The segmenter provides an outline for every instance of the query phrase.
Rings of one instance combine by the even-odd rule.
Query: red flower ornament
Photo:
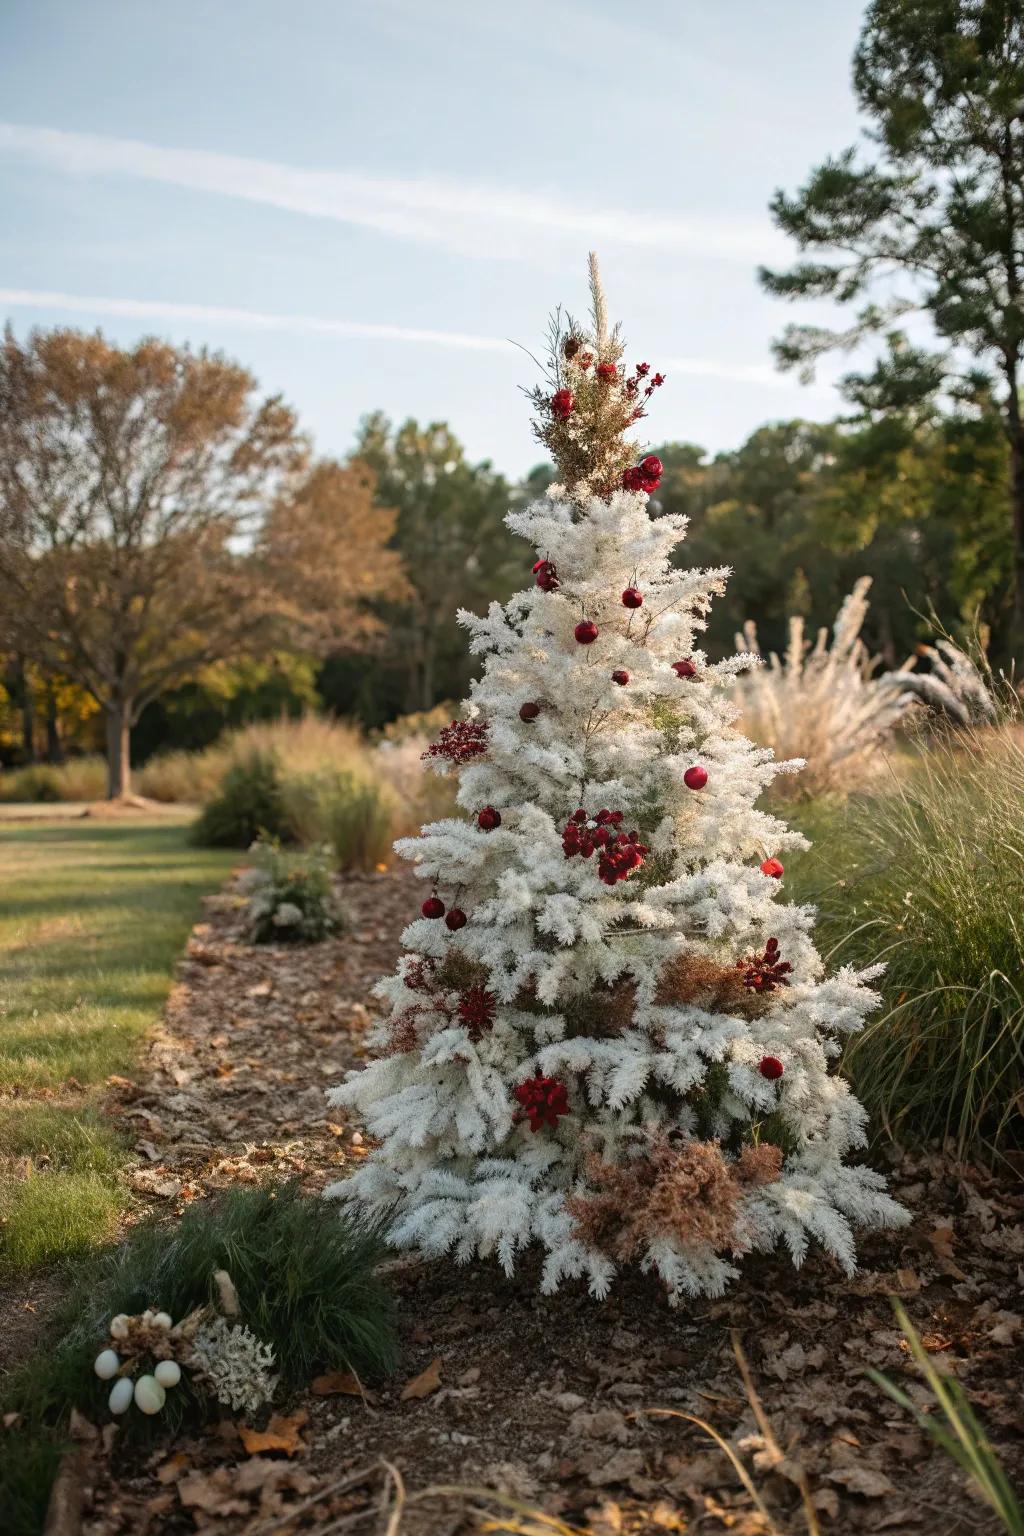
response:
[[[551,410],[556,419],[562,421],[567,420],[575,407],[575,398],[572,391],[566,387],[556,391],[551,400]]]
[[[566,1084],[560,1080],[539,1075],[520,1083],[514,1090],[515,1096],[522,1108],[521,1113],[517,1118],[528,1120],[533,1134],[546,1126],[556,1129],[559,1118],[570,1113]]]

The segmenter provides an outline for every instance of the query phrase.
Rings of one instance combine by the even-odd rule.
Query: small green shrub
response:
[[[255,748],[227,770],[216,795],[204,808],[193,831],[194,840],[199,846],[247,848],[261,835],[281,837],[287,834],[279,764],[274,753]]]
[[[255,848],[257,866],[248,874],[249,900],[248,904],[249,938],[252,943],[319,942],[340,927],[341,914],[334,897],[327,851],[319,848],[308,852],[286,851],[273,841],[260,841]]]
[[[55,803],[61,799],[55,768],[48,765],[30,765],[4,775],[0,782],[0,794],[6,803]]]
[[[51,803],[88,801],[102,798],[106,790],[106,765],[101,755],[76,757],[61,765],[33,764],[0,775],[0,802],[15,803]]]

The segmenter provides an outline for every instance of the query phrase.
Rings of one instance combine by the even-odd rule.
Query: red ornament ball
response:
[[[522,721],[527,722],[535,720],[541,712],[539,704],[533,701],[526,701],[520,707],[519,712],[519,716]]]
[[[555,564],[547,559],[540,559],[533,565],[532,569],[535,579],[535,583],[539,589],[549,592],[557,591],[560,585]]]
[[[597,365],[595,372],[597,377],[603,381],[608,382],[614,381],[617,377],[617,369],[615,365],[609,362],[602,362]]]
[[[456,907],[451,909],[447,914],[445,918],[445,923],[449,930],[456,931],[465,926],[467,922],[467,917],[464,911]]]
[[[555,392],[551,400],[551,410],[556,419],[564,421],[571,415],[575,404],[575,399],[572,391],[566,387]]]
[[[691,659],[687,658],[671,664],[676,674],[679,679],[691,679],[697,676],[697,667]]]
[[[782,1077],[784,1073],[784,1065],[780,1059],[771,1055],[766,1055],[761,1059],[758,1069],[761,1075],[769,1081],[774,1081]]]
[[[768,858],[761,863],[760,869],[763,874],[774,879],[781,879],[784,872],[784,867],[781,861],[775,858]]]
[[[708,781],[708,774],[706,769],[699,765],[692,765],[684,774],[683,779],[686,786],[692,790],[701,790]]]
[[[652,482],[644,488],[656,489],[663,474],[663,463],[656,455],[651,454],[646,456],[639,465],[640,472],[645,482]]]
[[[424,918],[433,919],[441,918],[445,913],[445,906],[442,900],[435,895],[428,898],[424,901],[421,907],[421,912]]]
[[[477,818],[480,829],[486,831],[494,830],[501,825],[502,818],[499,812],[491,806],[486,806],[479,813]]]
[[[626,686],[630,681],[630,673],[624,669],[617,669],[611,673],[611,680],[619,686]]]
[[[594,642],[598,637],[599,631],[597,626],[592,620],[584,620],[575,626],[574,634],[576,641],[582,645],[588,645]]]
[[[626,587],[621,596],[622,603],[626,608],[635,610],[642,606],[644,600],[641,592],[635,587]]]

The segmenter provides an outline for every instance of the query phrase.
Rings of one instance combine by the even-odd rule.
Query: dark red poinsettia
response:
[[[457,1010],[459,1018],[466,1025],[471,1041],[478,1043],[486,1032],[490,1030],[494,1021],[496,1006],[496,1000],[493,994],[480,985],[475,985],[466,990],[460,997]]]
[[[565,1083],[560,1080],[539,1075],[518,1084],[514,1091],[515,1096],[522,1108],[522,1113],[516,1117],[529,1119],[531,1131],[535,1133],[546,1125],[554,1129],[560,1117],[569,1114],[568,1092]]]
[[[743,971],[744,986],[760,994],[773,992],[778,986],[789,986],[788,976],[793,968],[791,964],[780,959],[779,941],[773,937],[768,939],[763,954],[749,956],[736,962],[737,968]]]
[[[488,728],[486,722],[453,720],[450,725],[441,728],[438,741],[434,743],[422,754],[423,758],[441,757],[457,764],[486,754],[488,747]]]
[[[602,809],[593,817],[582,807],[570,819],[563,831],[562,840],[563,851],[567,858],[577,855],[589,859],[595,852],[599,853],[598,870],[599,878],[609,886],[626,878],[643,863],[644,856],[650,849],[639,841],[639,832],[626,833],[620,830],[624,813]]]

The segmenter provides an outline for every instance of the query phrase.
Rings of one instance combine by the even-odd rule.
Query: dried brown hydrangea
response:
[[[733,1163],[725,1158],[717,1141],[675,1143],[661,1137],[652,1140],[645,1154],[622,1164],[606,1164],[593,1157],[587,1163],[587,1176],[596,1193],[570,1197],[566,1205],[574,1219],[576,1236],[585,1244],[626,1262],[654,1240],[667,1237],[681,1244],[707,1244],[719,1251],[736,1245],[738,1207],[745,1190],[776,1181],[781,1171],[782,1155],[779,1148],[765,1144],[745,1148]]]
[[[661,971],[654,1000],[659,1006],[696,1006],[712,1013],[727,1013],[746,1018],[756,1017],[765,1011],[766,1005],[761,996],[747,988],[742,971],[733,964],[722,963],[707,955],[694,951],[683,951],[668,962]]]

